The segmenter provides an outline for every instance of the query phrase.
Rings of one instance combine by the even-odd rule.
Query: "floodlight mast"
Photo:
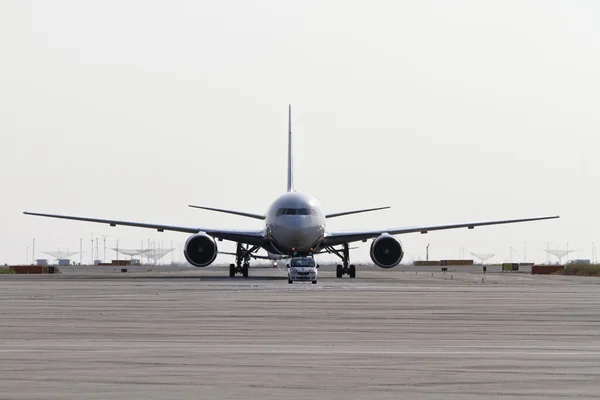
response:
[[[162,244],[157,245],[160,247],[151,247],[144,249],[143,246],[143,240],[142,243],[142,248],[138,249],[125,249],[116,247],[111,249],[120,255],[128,256],[132,259],[136,256],[140,256],[140,263],[143,257],[146,257],[148,264],[151,260],[156,263],[175,249],[173,248],[166,248],[162,247],[161,248]]]
[[[493,253],[475,253],[471,252],[470,254],[480,260],[481,264],[483,264],[488,260],[495,256],[495,254]]]
[[[545,251],[550,255],[557,257],[559,265],[560,264],[562,264],[562,259],[569,254],[574,252],[577,250],[558,250],[560,249],[552,250],[546,249]]]
[[[59,247],[57,251],[40,251],[40,253],[46,254],[58,260],[61,259],[67,259],[74,255],[79,253],[79,252],[61,251]]]

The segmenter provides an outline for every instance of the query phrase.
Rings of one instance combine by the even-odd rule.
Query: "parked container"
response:
[[[551,274],[565,270],[563,265],[535,265],[531,267],[531,273],[534,274]]]
[[[440,266],[440,261],[415,261],[414,264],[416,266]]]
[[[518,271],[519,269],[519,263],[503,263],[502,266],[502,270],[505,271]]]
[[[440,263],[441,266],[462,266],[473,265],[474,261],[471,259],[460,259],[456,260],[441,260]]]
[[[13,273],[18,274],[41,274],[44,272],[44,268],[48,268],[47,267],[35,265],[17,265],[15,266],[11,266],[10,268]]]

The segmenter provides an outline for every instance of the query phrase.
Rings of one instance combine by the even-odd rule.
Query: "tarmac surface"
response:
[[[484,275],[479,267],[459,267],[444,274],[436,268],[357,269],[357,279],[335,279],[333,270],[321,267],[318,285],[299,283],[288,285],[284,270],[268,268],[251,269],[249,279],[225,277],[227,268],[166,270],[135,267],[124,273],[110,267],[68,267],[57,275],[0,275],[0,399],[401,399],[598,399],[600,395],[600,279],[493,272]]]

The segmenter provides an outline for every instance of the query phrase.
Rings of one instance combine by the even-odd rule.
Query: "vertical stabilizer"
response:
[[[291,119],[291,105],[289,105],[288,128],[288,179],[287,192],[291,192],[295,191],[293,179],[293,153],[292,142]]]

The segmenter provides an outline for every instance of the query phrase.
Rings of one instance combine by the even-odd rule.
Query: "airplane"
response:
[[[397,266],[404,257],[404,247],[396,235],[411,233],[425,234],[431,231],[465,228],[471,229],[482,226],[517,223],[560,218],[556,215],[540,217],[427,226],[349,231],[327,231],[326,226],[327,219],[388,208],[381,207],[326,214],[316,198],[295,189],[291,121],[291,104],[288,111],[287,191],[275,199],[264,215],[207,207],[199,207],[213,211],[247,217],[264,221],[264,225],[261,229],[251,230],[234,230],[214,229],[203,227],[167,225],[149,223],[32,212],[23,212],[28,215],[107,224],[114,227],[118,225],[154,229],[160,232],[171,231],[191,234],[184,244],[184,256],[189,263],[196,267],[206,267],[213,263],[218,253],[218,242],[225,240],[237,243],[235,264],[230,265],[229,276],[233,278],[238,274],[248,278],[250,257],[260,249],[281,256],[312,256],[317,253],[326,252],[336,255],[342,262],[336,266],[336,277],[341,278],[346,275],[354,279],[356,275],[356,268],[350,261],[349,243],[372,241],[370,247],[370,257],[374,264],[382,268],[391,268]]]

